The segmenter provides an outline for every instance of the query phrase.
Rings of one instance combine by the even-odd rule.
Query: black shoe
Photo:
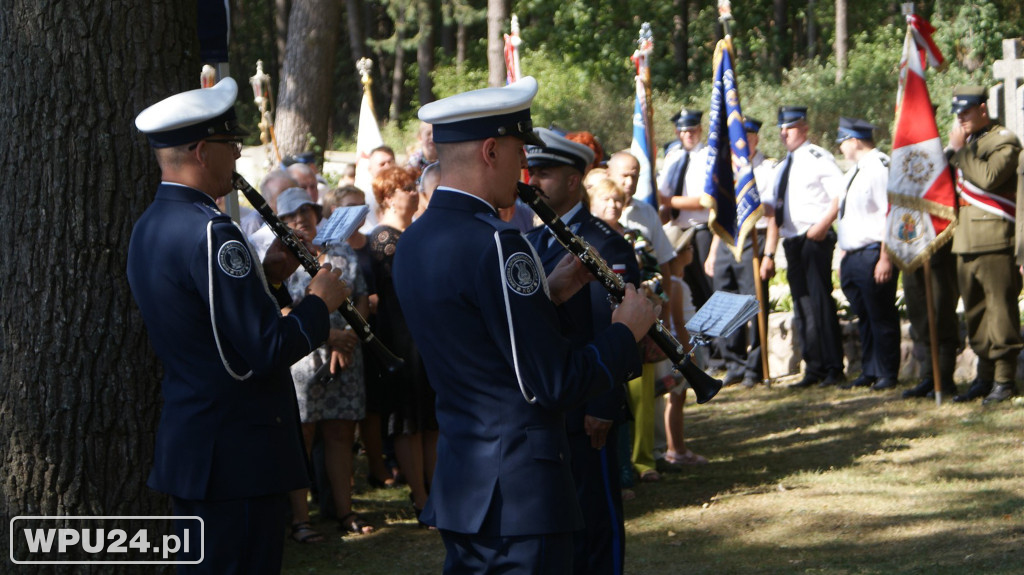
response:
[[[845,376],[841,370],[839,371],[832,371],[827,375],[822,383],[825,384],[822,386],[833,386],[841,384],[846,381]]]
[[[875,391],[880,391],[890,389],[896,387],[898,384],[898,380],[894,378],[883,377],[883,378],[877,380],[870,388]]]
[[[823,381],[819,378],[814,376],[806,375],[805,374],[804,378],[797,382],[790,385],[789,388],[805,388],[813,386],[818,384]]]
[[[1014,382],[1008,382],[1006,383],[995,383],[991,392],[986,396],[982,402],[984,404],[998,403],[1017,395],[1017,391]]]
[[[923,398],[928,396],[929,392],[934,396],[934,382],[931,378],[921,379],[919,384],[913,388],[903,392],[902,396],[904,399],[917,398]]]
[[[968,402],[978,398],[984,397],[988,395],[992,392],[993,382],[979,379],[975,379],[966,394],[958,395],[954,397],[953,402]]]
[[[857,378],[854,381],[838,386],[842,389],[851,389],[857,387],[869,387],[873,385],[876,381],[875,377],[862,374]]]

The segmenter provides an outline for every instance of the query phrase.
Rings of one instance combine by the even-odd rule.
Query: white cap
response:
[[[526,150],[527,160],[529,167],[541,167],[555,165],[568,165],[577,168],[581,173],[585,173],[594,160],[595,154],[593,150],[587,146],[568,139],[551,130],[544,128],[535,128],[535,132],[543,142],[543,145],[527,145]]]
[[[214,135],[245,136],[249,133],[238,125],[233,106],[237,96],[237,83],[228,76],[209,89],[195,89],[173,95],[143,110],[135,120],[136,127],[147,135],[153,147],[160,148],[177,146],[201,140]]]
[[[538,90],[538,84],[534,78],[527,76],[512,84],[499,88],[485,88],[457,94],[422,106],[418,113],[419,119],[434,126],[434,143],[447,143],[487,139],[491,137],[515,136],[530,144],[542,145],[541,141],[533,132],[530,105]]]

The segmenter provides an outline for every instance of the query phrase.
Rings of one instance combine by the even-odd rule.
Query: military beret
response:
[[[873,131],[878,127],[859,118],[840,117],[838,132],[836,142],[837,144],[851,138],[873,141]]]
[[[952,113],[958,114],[970,108],[987,102],[987,92],[985,88],[981,86],[959,86],[954,88],[953,92]]]
[[[543,128],[538,128],[534,131],[542,141],[543,145],[529,145],[525,148],[528,165],[533,168],[560,165],[571,165],[584,174],[593,162],[595,155],[594,151],[589,147],[566,138],[551,130]]]
[[[421,107],[418,113],[419,119],[434,126],[433,138],[435,143],[449,143],[487,139],[492,137],[511,136],[518,137],[528,144],[543,145],[542,141],[534,134],[530,109],[530,105],[538,90],[537,80],[528,76],[504,87],[480,89],[462,93],[429,103]]]
[[[152,148],[162,148],[178,146],[194,142],[217,135],[242,137],[250,133],[238,125],[233,105],[237,97],[237,83],[228,76],[209,89],[196,89],[176,94],[148,107],[137,116],[135,122],[137,128],[148,137]]]
[[[807,107],[803,106],[783,106],[778,109],[778,126],[781,128],[787,128],[800,121],[806,119],[807,115]]]

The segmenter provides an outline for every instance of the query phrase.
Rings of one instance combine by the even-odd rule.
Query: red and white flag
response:
[[[914,15],[910,15],[900,68],[900,83],[897,99],[896,118],[888,186],[889,211],[887,217],[886,249],[904,271],[914,271],[929,256],[951,238],[956,221],[956,198],[953,179],[941,143],[924,75],[926,62],[936,65],[942,62],[942,57],[930,36],[933,29],[928,22]]]

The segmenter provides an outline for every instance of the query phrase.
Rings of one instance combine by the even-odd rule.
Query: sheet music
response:
[[[716,291],[686,324],[687,329],[691,335],[703,338],[727,337],[759,313],[759,305],[755,296]]]
[[[312,242],[315,246],[328,247],[343,242],[355,231],[369,212],[369,207],[365,205],[360,206],[338,207],[333,210],[330,217],[319,226],[317,235]]]

